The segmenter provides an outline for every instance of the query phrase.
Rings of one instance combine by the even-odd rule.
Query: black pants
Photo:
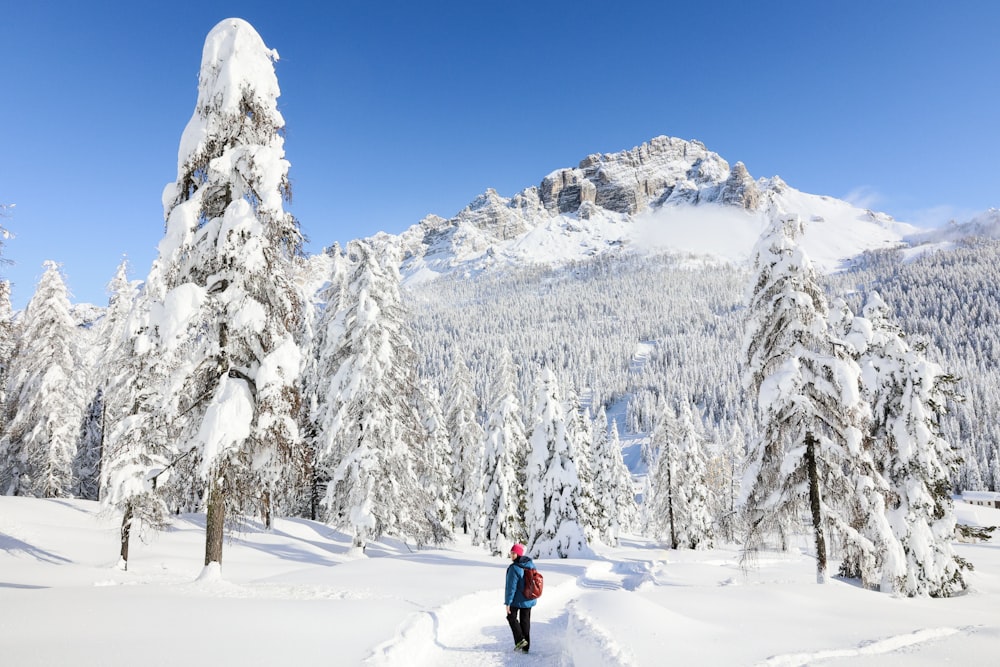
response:
[[[519,643],[522,639],[528,642],[526,648],[530,647],[530,624],[531,608],[523,608],[511,607],[510,612],[506,617],[512,631],[515,644]]]

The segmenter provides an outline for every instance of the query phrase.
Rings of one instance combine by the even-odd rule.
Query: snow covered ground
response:
[[[824,586],[815,584],[813,560],[799,551],[763,555],[752,570],[742,571],[736,549],[668,552],[641,538],[627,539],[619,549],[600,548],[598,560],[538,560],[547,588],[533,615],[533,654],[514,655],[501,604],[504,561],[465,544],[415,551],[394,540],[368,547],[368,557],[351,557],[347,538],[318,523],[280,519],[271,533],[251,525],[226,543],[222,576],[202,576],[203,515],[181,515],[146,544],[134,539],[129,571],[116,569],[118,517],[99,517],[95,502],[0,497],[0,665],[408,665],[817,665],[996,665],[1000,648],[1000,535],[987,544],[957,545],[958,553],[974,563],[969,594],[949,599],[899,599],[836,580]],[[960,522],[1000,526],[1000,511],[958,503]]]

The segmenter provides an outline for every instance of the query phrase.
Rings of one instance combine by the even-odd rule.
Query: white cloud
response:
[[[884,197],[871,186],[860,186],[853,189],[841,198],[842,199],[859,208],[877,210],[880,203],[884,201]]]

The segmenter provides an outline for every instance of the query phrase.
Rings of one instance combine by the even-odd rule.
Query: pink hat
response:
[[[516,554],[520,557],[524,555],[525,551],[525,547],[520,544],[514,544],[510,551]]]

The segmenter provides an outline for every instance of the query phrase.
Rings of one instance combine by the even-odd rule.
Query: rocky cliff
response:
[[[554,170],[537,184],[507,199],[490,188],[452,218],[429,216],[399,236],[404,278],[431,277],[456,270],[480,270],[506,257],[514,261],[557,261],[650,246],[653,237],[657,248],[710,254],[712,239],[698,238],[691,244],[691,227],[703,226],[707,235],[738,237],[738,253],[747,253],[768,216],[781,212],[795,212],[818,224],[841,225],[838,234],[859,236],[858,243],[839,243],[838,252],[896,242],[908,231],[889,217],[857,209],[843,201],[796,192],[777,177],[755,180],[742,162],[731,164],[699,142],[661,136],[627,151],[588,155],[576,167]],[[883,231],[873,236],[862,226],[876,221]],[[712,211],[706,224],[705,211]]]

